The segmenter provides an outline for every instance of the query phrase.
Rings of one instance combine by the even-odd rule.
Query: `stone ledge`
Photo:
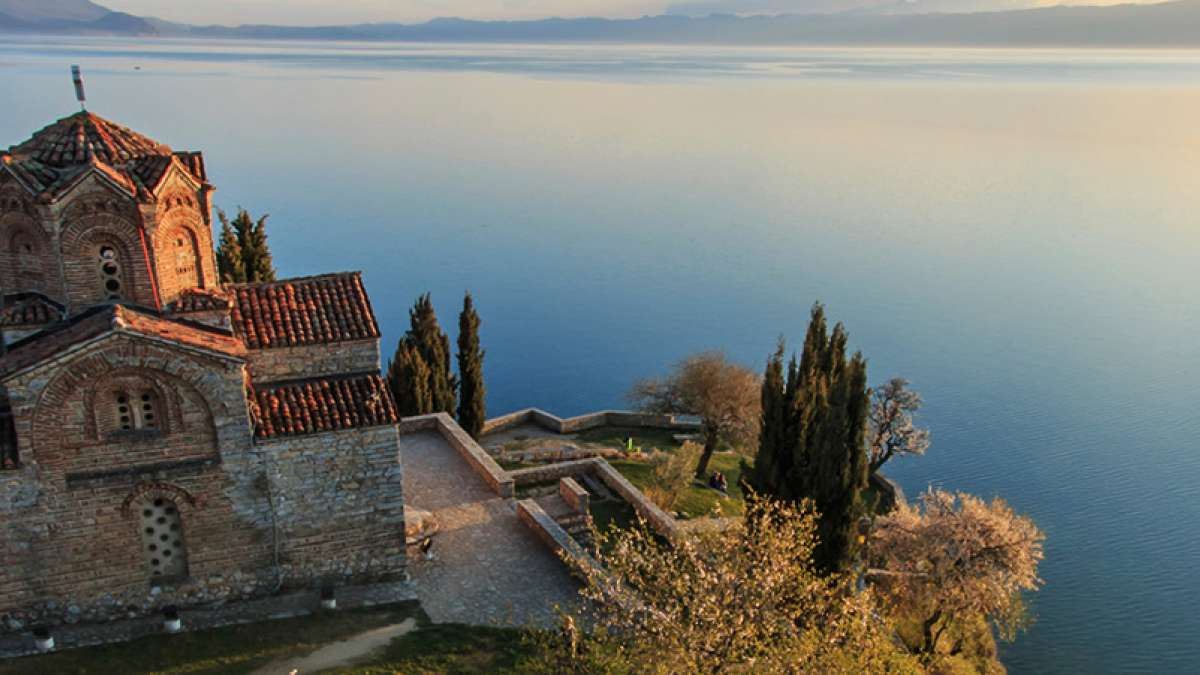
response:
[[[405,418],[400,421],[398,428],[401,434],[405,434],[427,430],[436,431],[452,446],[499,497],[510,498],[514,495],[514,481],[511,475],[499,466],[489,454],[446,413],[437,413],[429,415]]]
[[[482,434],[496,433],[528,422],[559,434],[569,434],[604,426],[635,427],[684,431],[695,431],[700,429],[700,422],[691,416],[671,415],[658,415],[616,410],[596,412],[569,418],[561,418],[537,408],[528,408],[485,421]]]
[[[553,551],[560,556],[572,559],[586,567],[596,567],[597,563],[587,551],[574,539],[535,501],[531,499],[525,499],[517,502],[516,506],[518,518],[530,528]]]

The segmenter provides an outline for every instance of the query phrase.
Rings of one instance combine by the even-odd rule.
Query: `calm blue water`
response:
[[[15,143],[74,108],[67,65],[82,63],[93,110],[181,149],[203,149],[220,205],[271,212],[271,242],[281,274],[363,269],[389,344],[403,331],[412,299],[429,289],[448,325],[468,288],[483,312],[491,413],[535,405],[565,415],[619,405],[630,382],[698,349],[719,348],[757,368],[781,334],[801,339],[810,303],[820,298],[869,358],[873,382],[904,375],[924,394],[935,443],[929,455],[888,468],[911,494],[930,484],[1006,498],[1047,530],[1046,588],[1034,599],[1038,624],[1002,653],[1013,673],[1200,671],[1200,525],[1198,377],[1200,370],[1200,53],[1173,52],[663,49],[626,47],[420,46],[9,40],[0,45],[0,144]]]

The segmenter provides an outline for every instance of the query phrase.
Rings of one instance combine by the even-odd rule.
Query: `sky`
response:
[[[336,0],[165,0],[97,0],[100,5],[141,16],[151,16],[183,23],[232,25],[250,23],[268,23],[278,25],[323,25],[371,22],[417,22],[439,17],[458,17],[474,19],[534,19],[556,16],[570,17],[595,16],[614,18],[661,14],[670,12],[703,15],[714,12],[741,13],[775,13],[850,10],[884,6],[900,7],[925,5],[944,12],[951,6],[957,11],[989,10],[1064,4],[1118,4],[1122,2],[1153,2],[1157,0]]]

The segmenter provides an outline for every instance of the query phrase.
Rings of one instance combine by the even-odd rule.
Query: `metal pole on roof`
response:
[[[79,65],[71,65],[71,71],[77,100],[80,104],[82,111],[86,111],[86,99],[80,67]]]

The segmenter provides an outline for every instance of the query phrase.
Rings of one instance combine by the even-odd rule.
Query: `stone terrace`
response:
[[[498,497],[436,430],[402,435],[400,439],[405,500],[411,507],[431,511],[441,525],[433,545],[434,560],[426,561],[416,549],[410,549],[409,569],[423,607],[433,621],[493,625],[519,624],[554,625],[554,605],[567,606],[577,601],[579,584],[570,576],[565,565],[517,518],[514,500]]]

